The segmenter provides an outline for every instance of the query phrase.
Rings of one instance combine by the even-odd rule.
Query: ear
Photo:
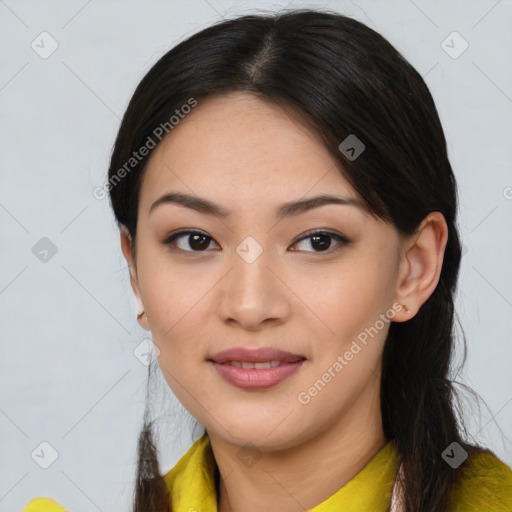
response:
[[[405,312],[405,308],[399,311],[393,320],[399,322],[408,320],[413,317],[434,291],[439,281],[448,237],[448,229],[444,216],[439,212],[430,212],[422,222],[414,234],[406,238],[402,248],[397,281],[396,299],[399,303],[408,308],[409,313]]]
[[[136,298],[138,306],[137,314],[142,311],[144,311],[144,307],[139,287],[136,268],[136,264],[132,240],[132,238],[126,227],[122,225],[120,233],[122,251],[128,264],[130,275],[130,280],[131,286]],[[144,329],[149,330],[149,326],[146,313],[137,319],[139,323]]]

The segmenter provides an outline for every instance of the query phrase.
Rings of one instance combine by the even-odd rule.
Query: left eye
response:
[[[331,248],[331,239],[337,240],[338,244],[335,249],[350,242],[345,236],[335,233],[323,231],[318,231],[309,234],[297,241],[294,245],[304,241],[309,240],[311,246],[319,249],[312,252],[328,252]]]
[[[188,230],[178,232],[171,235],[163,242],[165,245],[176,246],[178,250],[186,252],[203,252],[209,247],[210,243],[213,239],[207,235],[199,231]],[[294,246],[309,239],[311,246],[316,249],[312,252],[326,252],[332,249],[331,244],[332,239],[338,242],[337,248],[342,245],[350,244],[350,240],[340,234],[324,231],[317,231],[306,235],[293,244]],[[178,242],[182,239],[187,240],[188,246],[193,249],[191,250],[184,247],[180,247]]]

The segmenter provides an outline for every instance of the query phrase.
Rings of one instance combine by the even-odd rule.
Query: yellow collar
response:
[[[472,454],[462,472],[460,481],[455,485],[448,509],[452,512],[479,512],[483,510],[497,512],[512,512],[512,469],[490,452],[485,451]],[[386,512],[390,506],[391,491],[397,467],[397,458],[393,445],[388,442],[356,476],[329,498],[309,511],[312,512]],[[217,512],[217,499],[215,485],[215,462],[208,437],[204,434],[163,478],[170,493],[173,512]],[[26,505],[22,512],[64,512],[68,510],[50,498],[34,498]]]
[[[388,510],[390,504],[392,488],[397,468],[397,458],[392,445],[389,441],[355,477],[326,500],[309,511],[312,512],[338,512],[342,510],[346,512],[384,512]],[[178,462],[164,477],[165,482],[169,491],[173,512],[187,512],[194,510],[205,512],[217,512],[217,495],[215,485],[215,462],[208,437],[206,433],[198,439]]]

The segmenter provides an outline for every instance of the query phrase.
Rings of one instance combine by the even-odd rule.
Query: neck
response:
[[[255,465],[244,465],[238,456],[242,447],[231,444],[212,432],[208,432],[219,473],[217,496],[219,512],[259,512],[263,510],[278,510],[282,512],[297,512],[311,509],[326,500],[358,474],[386,443],[383,431],[380,409],[379,394],[374,389],[373,400],[364,399],[353,405],[350,410],[326,429],[288,449],[277,451],[260,451],[260,457]]]

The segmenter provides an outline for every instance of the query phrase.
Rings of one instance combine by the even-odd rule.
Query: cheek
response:
[[[175,264],[165,248],[157,246],[154,241],[147,241],[141,248],[138,258],[138,270],[139,282],[145,307],[150,323],[151,329],[161,342],[165,343],[166,338],[172,339],[181,328],[190,313],[196,310],[212,285],[207,279],[198,279],[196,267],[193,262],[185,264]],[[209,275],[203,271],[202,276]]]
[[[339,350],[367,327],[374,324],[381,314],[389,308],[389,299],[391,290],[390,267],[385,262],[385,258],[379,257],[379,251],[365,254],[358,253],[329,268],[324,267],[317,272],[307,272],[294,284],[294,290],[307,307],[306,311],[311,324],[315,323],[320,328],[317,332],[320,342]]]
[[[211,334],[203,316],[208,314],[205,308],[206,303],[202,303],[200,299],[207,290],[200,294],[190,292],[187,296],[185,292],[171,292],[167,291],[154,295],[150,301],[150,325],[152,337],[159,350],[158,363],[163,376],[172,391],[179,401],[195,416],[202,411],[194,408],[198,406],[198,401],[204,392],[202,385],[207,367],[206,356],[206,342]]]
[[[158,361],[164,376],[173,390],[178,392],[176,383],[173,378],[179,382],[191,375],[191,371],[197,370],[198,364],[205,355],[204,350],[205,342],[211,334],[204,316],[212,313],[207,310],[207,295],[212,286],[209,281],[195,277],[193,269],[182,266],[178,268],[170,265],[170,258],[165,256],[164,251],[147,251],[139,254],[139,282],[153,340],[160,352]]]

